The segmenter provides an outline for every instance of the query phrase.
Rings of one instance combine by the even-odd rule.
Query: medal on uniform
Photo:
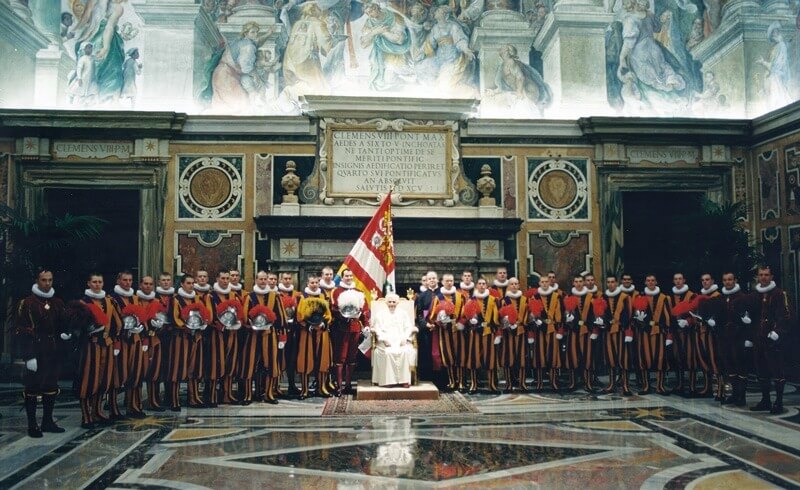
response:
[[[45,303],[44,308],[45,310],[49,310],[50,308],[50,307],[49,303]]]

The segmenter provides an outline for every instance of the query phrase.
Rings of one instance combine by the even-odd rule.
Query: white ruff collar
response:
[[[231,293],[231,288],[230,283],[226,289],[221,288],[217,282],[216,281],[213,285],[213,287],[214,291],[220,294],[227,294]]]
[[[723,286],[722,291],[723,295],[729,295],[734,294],[740,291],[741,290],[740,286],[737,282],[734,287],[730,289],[728,289]]]
[[[202,293],[206,293],[210,291],[211,287],[210,285],[206,284],[205,286],[201,286],[197,284],[194,284],[194,290]]]
[[[661,292],[660,287],[656,285],[655,289],[650,290],[646,287],[645,286],[644,293],[648,296],[658,296]]]
[[[429,290],[426,286],[422,285],[419,288],[419,292],[422,293],[423,293]]]
[[[122,296],[127,297],[131,297],[134,295],[135,291],[131,288],[126,290],[124,289],[119,285],[115,285],[114,288],[114,292],[119,295]]]
[[[763,287],[759,284],[756,285],[756,290],[760,293],[766,293],[772,290],[776,287],[776,283],[772,280],[769,285]]]
[[[484,299],[490,295],[490,294],[489,290],[485,290],[482,294],[476,290],[474,290],[472,296],[479,299]]]
[[[152,292],[148,294],[145,293],[140,290],[136,290],[136,294],[140,299],[149,300],[153,300],[155,297],[155,292]]]
[[[619,295],[623,290],[621,286],[619,286],[613,291],[611,291],[607,289],[605,291],[606,296],[611,297],[615,297]]]
[[[190,293],[186,292],[183,288],[179,288],[177,292],[178,292],[178,295],[186,299],[194,299],[196,296],[195,290]]]
[[[336,285],[335,282],[331,281],[332,282],[327,282],[321,279],[320,282],[320,287],[324,289],[329,290],[335,289]]]
[[[164,289],[159,286],[156,287],[156,292],[161,295],[172,295],[176,292],[174,287],[170,287],[169,289]]]
[[[32,293],[38,297],[46,299],[52,298],[54,295],[55,291],[52,287],[46,292],[41,291],[37,284],[33,284],[32,289]]]
[[[685,284],[682,288],[677,288],[673,285],[672,290],[673,294],[680,295],[684,294],[689,290],[689,286]]]
[[[264,289],[260,288],[257,284],[253,284],[252,291],[260,295],[265,295],[271,292],[278,292],[277,288],[272,289],[267,285]]]
[[[513,293],[509,291],[506,292],[505,296],[513,299],[517,299],[521,297],[523,293],[522,292],[521,290],[514,293]]]
[[[581,290],[579,291],[574,286],[571,290],[571,293],[576,296],[582,297],[589,293],[589,289],[585,287]]]
[[[106,296],[106,292],[102,290],[98,293],[94,293],[91,289],[85,289],[85,290],[84,294],[88,297],[95,299],[104,299]]]
[[[289,287],[282,286],[284,285],[280,283],[277,286],[279,291],[287,293],[292,293],[294,290],[294,286],[292,285]]]
[[[503,288],[508,286],[509,281],[508,279],[503,282],[499,282],[499,281],[495,279],[493,282],[493,286],[496,287]]]
[[[242,290],[242,285],[240,284],[236,284],[230,283],[229,286],[232,291],[238,292]]]
[[[718,290],[718,286],[717,284],[713,284],[710,288],[706,289],[707,288],[701,288],[701,293],[705,295],[708,295]]]
[[[443,286],[441,287],[440,288],[440,292],[444,295],[452,295],[456,293],[456,289],[454,286],[448,290]]]
[[[305,293],[310,296],[318,296],[322,294],[324,292],[320,289],[313,291],[307,287],[305,287],[304,290]]]
[[[475,285],[474,281],[473,283],[466,284],[462,280],[459,285],[459,287],[460,289],[468,291],[472,291],[474,289]]]
[[[630,294],[634,292],[635,290],[635,285],[632,285],[628,288],[626,288],[622,286],[619,286],[622,291],[628,294]]]
[[[536,288],[540,296],[548,296],[558,289],[549,285],[547,289],[543,289],[540,287]]]
[[[558,283],[554,283],[551,287],[552,287],[554,291],[559,289],[559,287]]]
[[[592,287],[594,288],[587,288],[588,292],[592,294],[595,294],[598,290],[597,286],[596,285]]]
[[[356,288],[356,284],[355,283],[347,284],[342,281],[341,283],[340,281],[339,287],[350,290]]]

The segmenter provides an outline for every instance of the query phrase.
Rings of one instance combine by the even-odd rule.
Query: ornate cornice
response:
[[[29,136],[43,135],[48,137],[85,136],[90,134],[92,138],[98,139],[123,136],[130,137],[132,132],[139,136],[154,136],[169,137],[181,132],[187,117],[185,113],[163,112],[99,111],[1,109],[0,114],[0,129],[10,134]]]

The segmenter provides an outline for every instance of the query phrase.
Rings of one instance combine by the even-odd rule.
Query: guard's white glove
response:
[[[462,331],[465,329],[465,325],[463,323],[459,322],[456,324],[456,328],[458,331]]]
[[[324,329],[326,325],[325,322],[321,322],[318,327],[320,328],[318,329]]]
[[[477,325],[479,323],[477,318],[471,318],[469,321],[470,324],[473,325]]]
[[[711,318],[707,320],[708,327],[709,326],[713,328],[714,326],[715,328],[716,322],[713,318]]]
[[[530,338],[527,338],[527,343],[530,344],[534,344],[535,340],[536,339],[532,337],[528,337]]]
[[[147,345],[143,345],[142,347],[142,351],[145,352],[147,352],[149,350],[149,346]]]
[[[748,340],[745,340],[744,344],[745,348],[752,348],[753,346],[753,345],[752,341]]]
[[[593,333],[590,336],[590,340],[597,340],[598,336],[597,334]]]
[[[287,323],[292,324],[294,323],[294,319],[293,318],[289,318],[287,321]]]
[[[636,320],[641,321],[639,322],[644,322],[646,318],[646,314],[644,311],[638,310],[637,310],[634,316]]]
[[[543,323],[544,322],[540,319],[536,319],[535,322],[535,323],[537,326],[541,326]]]
[[[38,368],[37,359],[33,358],[27,361],[26,362],[26,367],[29,371],[36,372]]]
[[[594,324],[600,326],[604,325],[604,320],[602,317],[598,317],[594,320]]]
[[[370,328],[366,326],[361,331],[364,336],[368,336],[371,332]]]
[[[743,324],[748,325],[752,323],[752,321],[750,317],[748,312],[745,312],[744,316],[741,317],[741,320]]]
[[[60,336],[61,339],[66,341],[71,340],[72,336],[72,334],[66,333],[61,333]]]
[[[572,313],[568,313],[566,317],[566,322],[568,323],[573,322],[575,318],[573,314]]]
[[[278,342],[278,349],[284,349],[286,344],[285,342]]]
[[[509,327],[512,330],[516,330],[518,326],[516,323],[512,323],[514,324],[510,324]]]
[[[494,341],[494,345],[500,345],[500,344],[502,341],[502,337],[500,336],[495,336]]]
[[[774,331],[770,331],[770,332],[767,337],[773,341],[777,341],[779,339],[779,335]]]
[[[113,351],[113,355],[116,356],[118,356],[120,354],[120,350],[118,349],[114,349]]]
[[[556,333],[556,339],[558,340],[562,340],[563,338],[563,334],[559,333]]]
[[[633,340],[633,336],[627,336],[627,334],[624,338],[624,342],[627,343],[631,343]]]
[[[666,338],[665,345],[668,347],[672,345],[673,344],[673,340],[668,338],[667,340]]]
[[[684,328],[688,327],[689,323],[685,318],[679,318],[677,321],[678,325],[680,328]]]

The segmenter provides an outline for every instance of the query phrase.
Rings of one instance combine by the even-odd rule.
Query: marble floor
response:
[[[625,398],[615,395],[589,395],[582,392],[467,396],[475,412],[440,415],[398,414],[323,416],[324,399],[282,401],[277,405],[262,404],[151,414],[145,419],[123,421],[110,428],[81,429],[78,402],[62,395],[56,408],[57,421],[68,430],[62,434],[47,434],[41,439],[28,438],[17,385],[0,385],[0,488],[189,488],[274,488],[353,489],[394,488],[592,488],[680,488],[701,489],[800,488],[800,393],[795,385],[787,386],[786,413],[776,416],[752,413],[745,409],[721,407],[712,400],[653,395]],[[753,392],[748,395],[749,404],[757,402],[759,395]]]

